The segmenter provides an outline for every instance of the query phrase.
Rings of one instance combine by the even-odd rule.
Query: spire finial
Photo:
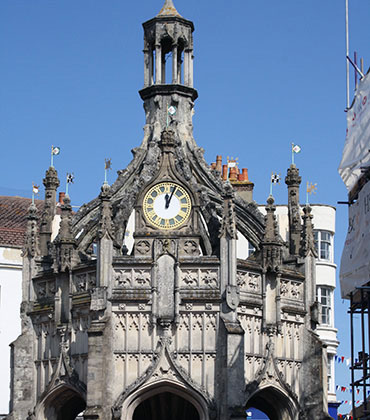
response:
[[[172,0],[165,0],[165,4],[163,6],[161,10],[157,16],[159,17],[164,16],[174,16],[181,17],[181,16],[177,11],[174,5]]]

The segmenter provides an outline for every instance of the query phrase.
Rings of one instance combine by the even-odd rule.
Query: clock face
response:
[[[184,224],[190,216],[191,208],[191,201],[189,195],[184,188],[179,185],[172,182],[162,182],[150,188],[150,190],[145,195],[143,204],[144,214],[147,220],[153,225],[159,228],[168,230],[177,228]]]

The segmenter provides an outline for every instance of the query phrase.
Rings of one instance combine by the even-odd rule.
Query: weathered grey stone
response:
[[[119,171],[117,179],[111,187],[104,184],[98,197],[85,205],[73,216],[68,196],[63,203],[59,236],[46,248],[58,182],[55,170],[49,169],[45,182],[50,193],[46,197],[40,235],[42,260],[38,257],[36,217],[31,208],[24,257],[22,320],[22,334],[13,344],[12,398],[9,419],[72,420],[82,411],[84,420],[133,420],[147,410],[159,411],[164,419],[168,411],[179,420],[217,420],[242,419],[248,406],[260,408],[272,418],[281,420],[328,419],[325,380],[325,349],[313,330],[317,320],[315,297],[315,264],[310,210],[306,207],[303,228],[297,210],[300,179],[298,169],[291,165],[286,180],[289,196],[290,246],[286,246],[278,234],[273,197],[268,197],[265,220],[254,202],[246,202],[210,169],[193,137],[192,114],[197,93],[193,86],[193,24],[180,16],[171,1],[167,0],[158,16],[144,24],[145,84],[139,95],[143,98],[146,117],[143,142],[133,151],[133,159],[126,169]],[[188,193],[191,204],[190,216],[176,227],[157,228],[145,215],[143,199],[150,188],[162,182],[178,184]],[[257,248],[253,257],[238,261],[236,250],[239,233]],[[131,252],[124,243],[131,214],[135,217],[134,246]],[[164,59],[170,51],[173,59],[171,84],[166,84]],[[162,202],[162,211],[168,209],[175,189]]]

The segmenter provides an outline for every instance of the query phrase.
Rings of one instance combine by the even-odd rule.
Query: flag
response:
[[[307,193],[309,194],[313,193],[316,194],[317,188],[317,183],[314,184],[307,182]],[[344,360],[344,357],[341,357],[343,363]]]
[[[52,146],[52,153],[53,155],[57,155],[60,153],[60,149],[61,148],[57,147]]]
[[[274,184],[279,184],[280,182],[280,178],[281,180],[280,174],[274,173],[276,174],[272,173],[271,178],[271,183]]]
[[[67,173],[67,184],[72,183],[74,183],[74,174],[72,173]]]
[[[298,145],[294,145],[294,143],[292,143],[292,151],[297,154],[298,153],[300,153],[301,149],[302,148]]]
[[[111,159],[105,159],[105,170],[111,169]]]
[[[39,192],[39,186],[36,186],[38,185],[32,183],[33,188],[32,190],[33,194],[38,194]]]
[[[168,114],[172,116],[176,114],[177,110],[176,107],[172,106],[171,105],[168,109]]]

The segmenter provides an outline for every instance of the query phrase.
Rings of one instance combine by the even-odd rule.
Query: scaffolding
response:
[[[349,310],[350,318],[351,348],[351,381],[352,395],[353,419],[370,420],[370,401],[368,401],[367,395],[370,390],[370,359],[369,355],[370,325],[370,286],[357,287],[354,291],[350,293],[350,306]],[[361,393],[363,396],[363,404],[358,407],[355,406],[356,396]],[[355,315],[359,315],[360,328],[355,328]],[[355,340],[357,334],[361,334],[361,340]]]

